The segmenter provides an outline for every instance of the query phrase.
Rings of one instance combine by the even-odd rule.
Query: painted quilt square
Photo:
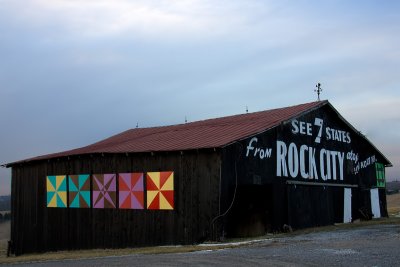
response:
[[[174,172],[170,171],[165,172],[151,172],[147,173],[147,180],[146,178],[147,185],[146,190],[147,188],[147,208],[151,210],[174,210]]]
[[[90,179],[88,174],[83,174],[79,175],[70,175],[68,176],[68,180],[69,184],[68,185],[69,193],[68,191],[69,199],[69,207],[74,208],[90,208],[91,199],[90,198]]]
[[[118,175],[119,179],[119,208],[124,209],[144,209],[144,194],[143,177],[143,173],[122,173]]]
[[[116,208],[116,174],[93,174],[93,192],[92,196],[93,208]]]
[[[47,199],[47,207],[51,207],[66,208],[67,206],[67,189],[66,176],[64,175],[58,175],[56,176],[48,176],[46,177]]]

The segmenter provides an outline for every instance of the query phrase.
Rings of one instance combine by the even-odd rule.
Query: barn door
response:
[[[370,190],[371,198],[371,210],[373,214],[373,218],[379,218],[381,217],[379,199],[379,192],[377,188],[375,188]]]
[[[352,221],[352,200],[351,202],[352,197],[351,188],[344,188],[344,206],[343,221],[344,223],[348,223]]]

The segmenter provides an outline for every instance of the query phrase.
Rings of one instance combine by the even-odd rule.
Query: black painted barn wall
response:
[[[220,161],[219,151],[201,150],[197,151],[179,153],[131,154],[99,155],[65,158],[12,166],[12,224],[11,235],[14,251],[17,255],[30,252],[39,252],[55,250],[71,250],[89,248],[112,248],[174,244],[191,244],[204,241],[210,234],[211,221],[218,215],[219,203]],[[142,210],[63,208],[46,208],[46,176],[51,175],[139,172],[149,172],[151,171],[174,171],[174,196],[175,206],[174,210]]]
[[[246,139],[246,140],[232,144],[224,148],[222,152],[222,174],[221,197],[221,213],[228,211],[222,220],[223,228],[222,232],[229,237],[238,237],[262,235],[268,232],[280,231],[285,223],[287,223],[287,197],[285,179],[277,179],[275,176],[275,165],[266,164],[266,162],[261,160],[250,160],[245,156],[247,143],[251,138]],[[276,129],[257,135],[258,142],[262,144],[272,144],[272,140],[276,139]]]
[[[369,194],[371,188],[377,187],[375,162],[388,164],[387,160],[359,133],[354,131],[329,105],[320,108],[295,118],[298,123],[303,122],[311,126],[309,134],[296,132],[291,121],[285,122],[274,128],[234,143],[224,148],[222,154],[222,169],[221,204],[222,212],[228,211],[223,221],[223,231],[229,236],[259,235],[269,231],[281,231],[284,224],[288,224],[295,228],[326,225],[343,221],[344,203],[344,188],[352,187],[352,220],[357,219],[361,217],[359,209],[366,207],[370,209],[370,200],[365,198],[365,194]],[[303,178],[299,171],[297,176],[278,174],[277,151],[278,141],[285,144],[287,150],[291,144],[295,144],[299,152],[301,145],[307,145],[308,151],[314,149],[317,166],[318,178]],[[336,164],[337,179],[323,180],[320,167],[319,156],[322,150],[344,153],[343,170],[343,180],[339,179],[339,165],[338,156]],[[328,139],[327,128],[344,131],[346,136],[344,140]],[[382,217],[386,215],[386,197],[383,189],[379,189]],[[315,125],[316,118],[323,120],[320,143],[316,141],[320,127]],[[322,167],[326,173],[329,169],[326,160]],[[308,154],[305,158],[305,167],[309,166]],[[357,156],[357,160],[348,159],[352,154]],[[331,170],[335,167],[330,163]],[[296,182],[304,183],[295,185]]]

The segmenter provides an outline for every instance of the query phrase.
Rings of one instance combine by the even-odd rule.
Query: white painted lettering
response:
[[[300,124],[300,134],[305,134],[305,122],[301,121]]]
[[[325,172],[325,163],[324,159],[326,158],[327,152],[325,149],[321,149],[320,154],[320,173],[322,180],[326,181],[328,177]]]
[[[307,134],[308,136],[312,136],[312,127],[311,123],[307,123]]]
[[[262,148],[260,151],[260,159],[264,159],[265,153],[265,152]]]
[[[345,131],[335,129],[328,127],[327,126],[325,130],[326,132],[326,139],[329,140],[337,141],[347,143],[351,143],[350,133]]]
[[[265,150],[266,158],[271,158],[272,154],[272,148],[268,148],[270,149],[266,148]]]
[[[250,150],[254,150],[254,147],[252,145],[253,142],[257,142],[259,140],[255,137],[253,137],[250,141],[247,147],[246,157],[250,156],[249,155]]]
[[[277,141],[277,176],[281,177],[282,175],[286,177],[288,177],[287,167],[286,162],[287,148],[285,143],[281,141]]]
[[[331,151],[330,154],[331,154],[332,164],[332,178],[333,180],[337,180],[337,176],[335,175],[337,175],[336,166],[336,157],[338,152],[334,151]]]
[[[299,168],[298,163],[298,155],[297,146],[293,143],[292,142],[289,146],[288,157],[288,162],[289,170],[291,177],[297,177]]]
[[[326,150],[326,165],[327,169],[326,167],[327,180],[331,180],[331,160],[330,151],[328,150]]]
[[[340,137],[339,132],[337,129],[335,132],[334,130],[335,136],[335,138],[334,139],[338,141],[341,141],[341,137],[340,139],[341,135]]]
[[[257,156],[261,159],[270,158],[272,155],[272,148],[268,148],[256,147],[257,146],[252,144],[255,143],[259,142],[258,141],[257,137],[253,137],[249,142],[248,147],[247,145],[246,157],[249,157],[250,153],[250,151],[253,151],[254,149],[253,157],[257,157]]]
[[[302,145],[300,148],[300,170],[302,178],[307,179],[309,178],[309,174],[306,172],[305,167],[305,156],[304,158],[305,151],[308,151],[308,147],[306,145]]]
[[[296,120],[292,120],[292,132],[293,134],[297,134],[299,131],[298,125],[298,121]]]
[[[316,139],[315,137],[315,142],[318,143],[320,143],[322,134],[323,124],[323,120],[319,118],[315,118],[314,125],[319,127],[318,133]]]
[[[346,133],[347,139],[347,143],[351,143],[351,139],[350,134],[349,132]]]
[[[318,180],[320,176],[323,181],[333,180],[335,181],[344,179],[344,166],[345,154],[344,152],[334,151],[323,149],[319,150],[319,158],[316,157],[317,149],[306,145],[302,145],[299,147],[293,142],[288,145],[281,141],[277,141],[277,176],[280,177],[284,176],[294,178],[313,179]],[[369,164],[373,160],[371,156],[362,163],[361,168],[362,168]]]
[[[315,156],[315,151],[317,150],[311,147],[309,149],[309,171],[310,179],[318,179],[317,169],[316,165]]]
[[[343,170],[344,165],[344,161],[345,155],[344,157],[345,153],[343,152],[338,152],[337,156],[338,154],[339,168],[340,180],[343,181],[344,177],[343,178],[344,168]]]
[[[331,140],[332,139],[330,131],[330,128],[328,127],[326,127],[326,136],[327,140]]]
[[[352,151],[351,151],[347,153],[346,159],[351,161],[358,162],[358,154],[357,154]]]

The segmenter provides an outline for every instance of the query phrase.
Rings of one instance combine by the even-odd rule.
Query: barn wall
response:
[[[12,175],[12,237],[15,254],[54,250],[93,248],[111,248],[174,244],[188,244],[200,242],[209,237],[211,220],[218,215],[219,201],[220,166],[220,157],[218,152],[204,150],[180,153],[163,153],[132,155],[124,155],[84,156],[13,166]],[[146,173],[152,171],[174,171],[174,210],[137,210],[78,208],[48,208],[46,200],[46,175],[63,175],[107,173],[142,172]]]
[[[223,149],[221,197],[221,213],[227,213],[220,221],[222,225],[223,233],[229,237],[255,236],[278,230],[287,222],[287,197],[285,179],[277,179],[270,165],[266,164],[264,160],[249,160],[246,156],[246,141],[252,140],[249,138],[244,141],[235,143]],[[272,130],[257,136],[259,142],[262,143],[276,139],[276,129]]]
[[[288,224],[295,228],[332,224],[338,222],[343,222],[344,210],[344,194],[345,188],[351,188],[351,214],[353,220],[361,217],[360,209],[370,209],[370,200],[366,199],[371,188],[379,188],[379,198],[381,206],[381,214],[386,214],[386,198],[384,192],[384,186],[380,185],[377,179],[377,164],[387,164],[386,159],[369,143],[361,135],[346,124],[329,105],[320,108],[297,117],[263,133],[258,134],[232,144],[223,150],[223,178],[221,207],[226,211],[232,206],[225,218],[224,225],[228,235],[241,236],[247,232],[246,228],[258,227],[257,225],[264,224],[264,231],[282,230],[283,224]],[[262,208],[265,212],[258,221],[254,223],[255,214],[262,214]],[[253,207],[254,213],[248,213]],[[244,218],[248,218],[248,222],[244,222]],[[261,235],[263,229],[259,226]],[[258,199],[257,195],[264,195]]]
[[[334,223],[343,223],[343,204],[344,189],[340,187],[333,187],[295,185],[287,185],[288,205],[288,211],[289,217],[287,223],[295,229],[309,227],[328,225]]]

